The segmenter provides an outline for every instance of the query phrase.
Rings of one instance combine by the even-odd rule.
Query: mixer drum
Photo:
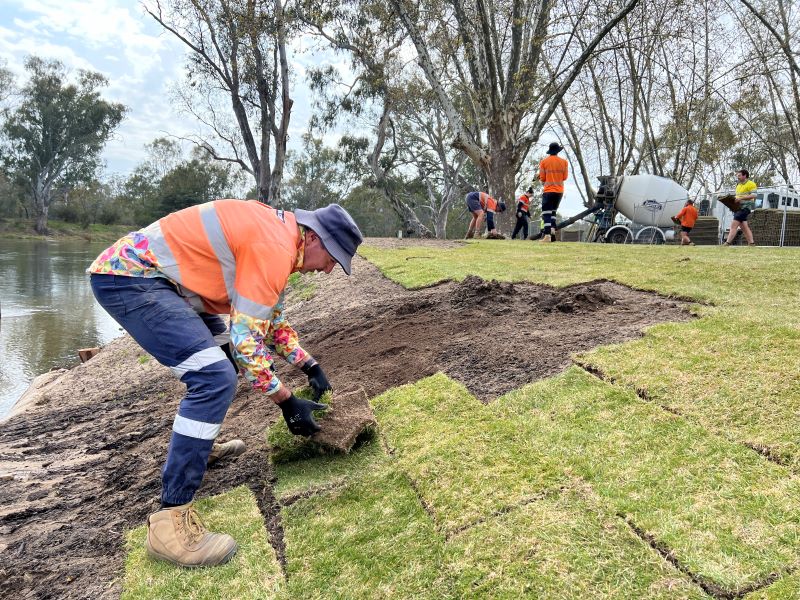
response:
[[[647,174],[625,176],[617,191],[615,208],[626,217],[636,224],[660,227],[673,227],[672,219],[683,207],[688,197],[688,191],[676,182],[668,178]]]

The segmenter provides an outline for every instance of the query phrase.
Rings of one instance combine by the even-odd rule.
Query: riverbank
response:
[[[123,225],[119,224],[107,225],[94,223],[85,228],[79,224],[52,220],[48,222],[48,235],[40,235],[34,230],[35,220],[31,219],[0,219],[0,239],[36,239],[64,241],[74,240],[79,241],[104,242],[114,242],[128,232],[136,229],[136,225]]]

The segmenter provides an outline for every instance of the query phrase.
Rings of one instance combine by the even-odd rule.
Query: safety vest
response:
[[[483,192],[479,192],[479,200],[482,210],[496,212],[497,206],[497,201],[487,193]]]
[[[143,230],[162,272],[179,286],[196,309],[213,314],[227,314],[233,306],[237,311],[258,319],[269,319],[297,262],[300,232],[293,214],[271,208],[257,201],[218,200],[176,211],[157,221]]]
[[[521,208],[525,211],[529,212],[530,206],[530,198],[527,194],[523,194],[519,197],[518,202],[522,204]]]
[[[568,164],[566,160],[555,155],[549,155],[540,162],[539,173],[539,179],[544,182],[543,193],[551,192],[564,193],[564,188],[563,183],[568,177]]]

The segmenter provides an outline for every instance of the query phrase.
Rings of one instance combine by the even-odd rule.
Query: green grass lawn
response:
[[[775,600],[800,596],[800,400],[800,251],[794,249],[644,247],[476,241],[455,249],[413,248],[389,250],[366,247],[360,252],[390,277],[410,288],[473,274],[508,281],[529,281],[560,286],[600,278],[697,301],[691,308],[700,317],[690,322],[652,326],[642,339],[574,356],[576,365],[557,376],[515,390],[487,407],[443,373],[386,392],[373,400],[381,437],[345,456],[316,455],[275,465],[285,546],[286,579],[279,575],[266,535],[251,502],[227,494],[207,501],[205,514],[239,516],[218,526],[236,536],[243,547],[235,563],[207,574],[200,593],[187,595],[198,575],[151,562],[142,554],[142,531],[132,532],[124,589],[127,598],[652,598],[742,597]]]

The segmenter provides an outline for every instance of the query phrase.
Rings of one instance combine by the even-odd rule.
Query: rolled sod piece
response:
[[[733,212],[737,212],[740,208],[739,200],[736,199],[735,195],[725,195],[718,198],[719,203],[720,202]]]
[[[314,416],[322,430],[309,437],[295,436],[291,434],[283,421],[276,422],[269,430],[268,441],[272,449],[272,460],[276,463],[289,462],[326,454],[348,453],[356,443],[371,438],[376,430],[377,424],[365,391],[361,388],[354,391],[343,393],[326,394],[320,401],[331,406],[327,411],[315,411]]]

